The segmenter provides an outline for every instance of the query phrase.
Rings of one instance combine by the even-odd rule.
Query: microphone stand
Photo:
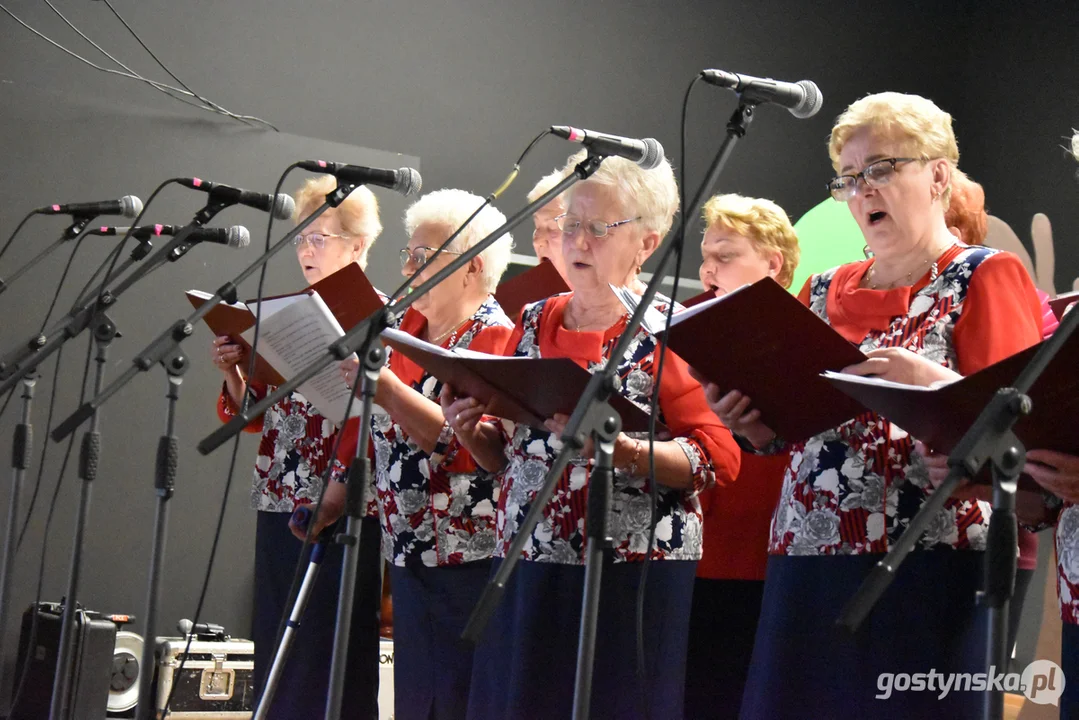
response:
[[[16,280],[31,269],[65,242],[76,239],[83,233],[89,223],[94,219],[97,215],[76,215],[72,224],[64,230],[60,238],[37,255],[16,271],[6,280],[0,279],[0,295]]]
[[[325,719],[336,720],[340,717],[349,638],[360,542],[361,519],[366,508],[367,477],[370,472],[369,461],[366,456],[373,399],[376,393],[379,373],[384,363],[384,348],[374,341],[397,315],[504,235],[523,222],[570,186],[594,173],[604,158],[600,155],[589,155],[565,178],[549,191],[514,215],[495,231],[460,255],[409,294],[380,310],[348,331],[319,358],[251,407],[241,410],[238,416],[199,442],[198,449],[203,455],[208,454],[239,432],[251,421],[316,374],[332,360],[343,360],[358,351],[363,372],[358,378],[363,400],[356,457],[349,470],[346,506],[346,532],[336,536],[335,541],[344,545],[344,557],[339,592],[331,670]]]
[[[878,562],[840,614],[837,624],[855,632],[894,578],[897,570],[962,481],[976,476],[986,462],[990,463],[993,482],[993,508],[987,540],[985,591],[978,593],[989,609],[989,629],[985,660],[991,673],[994,668],[1006,668],[1010,653],[1007,645],[1008,607],[1014,589],[1017,539],[1015,496],[1018,478],[1025,464],[1025,447],[1012,431],[1013,424],[1033,410],[1027,393],[1079,325],[1079,312],[1066,313],[1057,331],[1044,342],[1011,386],[999,389],[948,457],[949,473],[944,482],[933,492],[888,554]],[[985,718],[1003,718],[1003,691],[992,689],[986,695]]]
[[[335,536],[335,541],[344,545],[344,555],[339,588],[329,686],[325,715],[325,720],[338,720],[341,716],[342,701],[348,657],[348,647],[351,631],[351,623],[361,539],[361,524],[367,505],[366,490],[371,469],[367,451],[370,435],[370,420],[380,372],[385,362],[385,349],[377,340],[380,332],[388,326],[389,312],[384,308],[377,312],[375,320],[368,325],[368,332],[360,349],[361,369],[360,378],[362,406],[356,451],[348,473],[345,508],[346,518],[345,534]]]
[[[5,354],[0,360],[0,380],[6,381],[22,367],[30,357],[34,355],[33,367],[52,351],[39,355],[34,354],[41,350],[55,333],[61,331],[70,332],[72,337],[80,332],[86,324],[77,327],[73,318],[80,310],[80,306],[88,302],[90,297],[97,298],[104,287],[100,285],[79,296],[68,314],[45,332],[36,334],[23,344]],[[119,277],[133,264],[145,258],[153,248],[150,240],[139,240],[139,244],[115,272],[114,277]],[[105,296],[111,303],[112,295],[106,292]],[[10,386],[4,385],[5,389]]]
[[[10,588],[13,574],[16,545],[16,529],[20,520],[19,499],[26,472],[30,464],[32,449],[31,405],[37,378],[37,373],[32,372],[23,378],[23,392],[21,396],[23,403],[21,423],[16,426],[13,439],[12,465],[13,473],[2,569],[0,573],[0,658],[4,658],[3,643],[6,632],[10,597]],[[0,686],[0,706],[6,706],[9,689],[6,678]]]
[[[99,431],[100,417],[95,406],[89,414],[90,428],[84,435],[80,451],[79,473],[82,485],[73,541],[72,555],[64,601],[61,630],[54,685],[50,702],[50,719],[59,720],[67,716],[69,688],[71,684],[73,644],[75,633],[75,614],[82,559],[82,551],[92,489],[100,462],[101,436]],[[117,326],[104,312],[105,308],[112,305],[121,294],[138,280],[167,260],[179,258],[190,246],[185,239],[194,229],[209,220],[227,204],[209,204],[197,213],[194,221],[186,227],[155,255],[151,262],[126,278],[108,295],[110,299],[99,303],[96,297],[70,316],[70,321],[63,334],[48,342],[34,354],[35,364],[76,334],[87,325],[93,325],[93,335],[97,348],[94,393],[99,394],[103,389],[109,345],[118,334]],[[5,382],[10,382],[26,373],[21,369]]]
[[[589,716],[591,697],[591,681],[602,569],[602,551],[610,542],[605,533],[611,493],[613,442],[621,427],[620,418],[607,402],[618,386],[615,373],[656,293],[669,264],[680,245],[677,241],[694,220],[706,196],[717,180],[738,139],[744,136],[753,117],[755,102],[744,97],[727,123],[727,134],[686,215],[681,218],[679,227],[671,236],[674,240],[667,244],[652,278],[604,368],[593,374],[562,435],[563,445],[495,574],[488,584],[476,605],[462,634],[463,638],[477,642],[503,594],[507,583],[559,480],[569,461],[583,449],[586,431],[592,436],[596,454],[596,463],[590,480],[587,514],[588,537],[585,570],[585,582],[575,682],[573,718],[583,720]]]

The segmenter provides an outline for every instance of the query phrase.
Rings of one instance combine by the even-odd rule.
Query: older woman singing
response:
[[[281,617],[288,612],[288,594],[305,531],[289,525],[290,515],[298,507],[316,504],[323,489],[321,481],[337,434],[336,418],[325,418],[301,395],[294,392],[278,402],[245,430],[262,435],[254,470],[250,504],[258,511],[255,541],[255,576],[253,624],[256,684],[259,688],[271,665]],[[322,574],[308,601],[302,630],[297,634],[270,712],[270,717],[317,717],[322,715],[329,684],[330,654],[333,642],[343,552],[339,545],[330,545],[324,559]],[[366,267],[368,252],[382,230],[376,197],[365,186],[355,189],[337,208],[328,210],[294,240],[298,262],[307,283],[315,283],[354,262]],[[344,712],[350,718],[377,718],[378,668],[378,625],[380,570],[377,552],[361,551],[358,599],[353,610]],[[224,422],[234,416],[241,402],[245,381],[241,370],[247,363],[243,346],[226,336],[213,341],[214,364],[224,373],[224,387],[218,401],[218,412]],[[337,186],[333,176],[323,175],[310,180],[295,194],[297,220],[312,213]],[[344,487],[338,483],[329,483],[314,532],[340,517],[344,503]],[[378,539],[378,519],[372,515],[363,519],[361,550]],[[265,396],[270,388],[252,382],[253,401]]]
[[[496,477],[481,467],[454,440],[437,401],[442,384],[402,354],[391,352],[387,369],[381,371],[376,401],[389,414],[373,416],[371,433],[375,451],[375,483],[382,528],[383,557],[388,561],[394,612],[394,716],[399,720],[464,718],[472,667],[472,647],[458,638],[487,580],[495,544],[495,508],[499,498]],[[399,330],[442,347],[493,353],[504,347],[513,325],[491,295],[509,262],[513,238],[505,235],[417,301],[404,313]],[[407,210],[404,223],[410,242],[400,251],[403,275],[411,276],[481,204],[484,199],[460,190],[440,190],[424,196]],[[484,208],[447,250],[420,274],[417,285],[506,222],[503,214],[491,206]],[[335,467],[341,475],[355,454],[358,420],[347,425]],[[341,364],[346,382],[353,383],[358,363],[352,361]]]
[[[873,565],[893,546],[933,489],[921,458],[913,452],[914,439],[882,417],[867,412],[838,427],[787,448],[792,454],[773,518],[763,605],[742,710],[742,718],[865,717],[973,717],[981,715],[982,696],[954,688],[920,692],[908,690],[910,678],[985,672],[986,620],[974,597],[981,584],[989,505],[973,500],[950,499],[860,630],[854,636],[834,626],[837,616]],[[846,371],[917,385],[976,371],[1040,340],[1041,311],[1034,287],[1019,259],[1007,253],[961,244],[949,231],[944,218],[959,154],[950,116],[924,97],[883,92],[856,101],[839,117],[831,133],[829,151],[837,175],[828,184],[834,199],[847,203],[874,257],[810,277],[799,298],[844,337],[861,347],[870,359]],[[743,393],[708,388],[718,415],[756,447],[768,450],[786,446]]]
[[[669,163],[648,171],[627,160],[611,157],[589,179],[570,188],[566,195],[567,212],[559,218],[563,257],[572,292],[526,306],[507,345],[505,355],[570,358],[591,372],[615,362],[622,395],[644,408],[657,390],[660,419],[670,430],[674,439],[655,443],[652,455],[646,438],[619,434],[614,447],[615,476],[608,530],[614,544],[603,572],[590,715],[595,718],[681,717],[689,615],[696,562],[701,557],[701,513],[696,494],[712,485],[732,482],[739,468],[739,450],[729,431],[710,412],[703,393],[680,358],[669,353],[660,386],[656,388],[656,338],[639,328],[626,358],[609,357],[629,317],[609,284],[640,290],[639,271],[671,226],[679,195]],[[576,652],[584,576],[586,499],[593,460],[588,452],[571,460],[526,547],[525,553],[476,651],[469,718],[549,718],[571,716]],[[484,408],[471,398],[454,398],[444,389],[443,406],[461,441],[491,470],[504,469],[498,507],[496,555],[503,558],[562,444],[559,436],[567,417],[555,416],[542,428],[481,420]],[[643,643],[646,665],[643,678],[636,675],[636,603],[645,557],[653,558],[644,589]],[[651,515],[649,497],[654,481],[658,499],[655,515]],[[655,521],[655,542],[649,546],[651,523]],[[655,479],[649,477],[649,462],[655,465]]]

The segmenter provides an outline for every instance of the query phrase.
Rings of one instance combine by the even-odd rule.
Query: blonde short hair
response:
[[[768,199],[746,197],[738,194],[723,194],[714,196],[705,203],[702,210],[703,218],[706,224],[705,232],[715,227],[723,228],[748,239],[757,251],[779,251],[782,256],[782,265],[775,280],[785,288],[789,288],[800,257],[798,238],[787,214],[779,205]]]
[[[539,180],[526,197],[527,202],[531,203],[536,201],[543,195],[552,189],[567,176],[566,168],[561,168],[553,171]],[[564,193],[556,197],[550,202],[560,201],[564,199]]]
[[[420,225],[433,224],[446,226],[451,233],[460,227],[477,208],[484,202],[483,198],[459,189],[442,189],[423,196],[406,210],[404,222],[406,232],[410,237]],[[493,293],[509,263],[513,245],[512,236],[507,232],[482,252],[483,264],[482,278],[484,289],[489,293]],[[471,248],[507,221],[506,217],[492,205],[488,205],[475,217],[456,239],[449,249],[458,252]]]
[[[365,186],[359,186],[352,191],[336,209],[337,215],[343,230],[350,235],[363,237],[367,240],[359,261],[361,266],[366,266],[368,252],[382,232],[377,197]],[[294,218],[297,222],[311,214],[325,201],[325,196],[334,191],[337,186],[337,181],[332,175],[317,175],[305,181],[304,185],[294,193],[295,207]]]
[[[917,95],[892,92],[884,92],[866,96],[854,102],[837,118],[829,139],[829,154],[836,172],[840,170],[840,155],[845,144],[856,131],[867,127],[900,140],[905,154],[925,161],[941,158],[947,160],[952,170],[958,167],[959,151],[952,124],[952,117],[930,100]],[[943,208],[947,208],[951,192],[950,183],[942,193]]]
[[[595,173],[587,179],[569,188],[564,195],[567,207],[576,188],[589,183],[612,188],[628,214],[641,216],[641,226],[650,231],[658,232],[662,239],[670,229],[678,209],[679,199],[678,189],[672,167],[665,157],[655,169],[646,170],[633,161],[612,155],[604,159]],[[567,174],[587,156],[587,151],[582,150],[569,158],[564,170]]]

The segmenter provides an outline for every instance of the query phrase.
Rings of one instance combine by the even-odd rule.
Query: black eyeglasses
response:
[[[559,228],[564,234],[571,235],[575,234],[583,225],[589,234],[596,238],[602,238],[609,234],[609,230],[628,223],[640,220],[641,216],[611,223],[607,223],[601,220],[583,221],[575,216],[565,213],[554,218]]]
[[[305,241],[315,248],[320,249],[324,248],[327,238],[348,238],[353,236],[348,235],[321,233],[309,233],[307,234],[299,234],[293,237],[292,244],[297,247],[302,247]]]
[[[916,161],[918,158],[886,158],[874,162],[868,165],[860,172],[854,175],[843,175],[832,178],[827,184],[828,190],[834,199],[841,202],[849,201],[857,192],[859,178],[864,180],[867,186],[873,188],[879,188],[889,184],[897,171],[896,164]]]
[[[420,267],[426,263],[429,255],[437,251],[437,248],[423,246],[419,246],[411,249],[407,248],[402,248],[399,252],[399,258],[403,269],[411,261],[416,268]],[[441,254],[456,255],[461,255],[462,252],[443,250]]]

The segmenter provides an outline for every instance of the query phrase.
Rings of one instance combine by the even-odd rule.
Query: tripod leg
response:
[[[318,575],[325,552],[325,542],[318,542],[312,550],[309,565],[295,602],[269,673],[258,705],[253,716],[257,720],[263,720],[267,718],[290,651],[294,634],[299,627],[310,595]]]

